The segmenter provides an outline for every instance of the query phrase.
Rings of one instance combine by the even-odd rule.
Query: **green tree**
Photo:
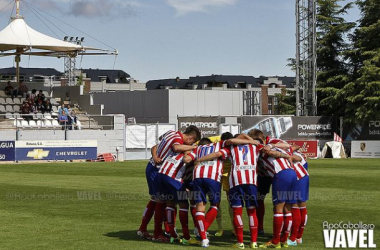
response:
[[[281,115],[295,115],[296,113],[296,91],[286,90],[284,88],[283,93],[279,94],[275,94],[275,99],[276,97],[278,103],[275,107],[275,113]]]
[[[380,38],[380,0],[359,0],[357,3],[361,12],[361,17],[359,21],[359,25],[351,37],[353,47],[349,54],[350,61],[352,65],[352,81],[336,94],[337,98],[346,99],[345,114],[346,121],[353,123],[361,123],[376,119],[380,119]]]
[[[338,3],[343,0],[317,0],[317,85],[318,107],[318,115],[339,116],[344,114],[345,101],[337,97],[337,93],[350,81],[349,72],[350,68],[346,62],[345,55],[350,46],[345,39],[349,31],[355,27],[355,23],[345,21],[344,16],[348,9],[352,7],[352,3],[345,4],[343,7]]]

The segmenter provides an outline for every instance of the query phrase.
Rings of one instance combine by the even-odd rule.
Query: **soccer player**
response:
[[[271,240],[265,244],[259,246],[263,248],[281,248],[281,246],[287,247],[287,239],[285,242],[281,242],[281,238],[282,228],[285,227],[285,233],[283,236],[286,240],[291,229],[292,219],[291,206],[296,203],[293,196],[296,194],[297,178],[295,171],[292,170],[291,150],[282,150],[277,144],[285,143],[283,141],[276,139],[265,138],[264,134],[259,130],[255,129],[249,132],[249,135],[254,138],[259,138],[263,141],[267,141],[267,147],[271,148],[271,151],[263,150],[261,157],[262,163],[269,176],[272,177],[272,201],[274,206],[273,229],[273,236]]]
[[[220,202],[221,192],[221,182],[223,168],[222,159],[218,157],[210,158],[210,160],[204,160],[204,157],[213,153],[221,151],[225,147],[235,144],[246,144],[250,143],[254,144],[258,144],[258,142],[244,136],[241,138],[235,138],[206,145],[200,146],[191,153],[187,155],[184,159],[185,162],[189,162],[198,159],[195,164],[194,173],[194,191],[198,195],[195,199],[197,204],[196,210],[197,208],[196,218],[198,226],[198,231],[202,240],[202,247],[209,247],[209,239],[207,239],[206,234],[207,230],[216,218]],[[205,205],[207,202],[207,195],[210,202],[210,207],[205,216]],[[208,140],[204,138],[203,140]]]
[[[297,175],[298,183],[297,189],[299,194],[298,197],[297,204],[293,204],[292,211],[293,221],[291,234],[287,242],[289,246],[295,246],[298,244],[302,244],[302,238],[303,232],[307,222],[307,217],[306,202],[309,198],[309,174],[307,170],[308,166],[306,159],[306,156],[299,152],[295,151],[292,156],[294,164],[293,168]]]
[[[152,238],[147,231],[147,226],[153,215],[155,224],[154,231],[154,240],[159,241],[168,242],[167,238],[163,236],[162,227],[162,221],[165,214],[165,203],[160,202],[156,199],[157,187],[157,175],[162,163],[170,156],[178,152],[183,152],[194,149],[196,147],[191,145],[201,136],[198,128],[194,126],[189,126],[184,133],[172,131],[167,131],[164,135],[160,137],[160,143],[152,148],[152,157],[146,168],[146,176],[149,189],[149,193],[152,199],[148,203],[144,212],[141,224],[139,229],[136,234],[147,239],[152,239]]]

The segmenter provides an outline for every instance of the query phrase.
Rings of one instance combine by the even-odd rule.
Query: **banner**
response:
[[[173,124],[140,124],[132,125],[126,124],[126,148],[131,149],[136,149],[140,148],[144,149],[153,147],[155,145],[159,142],[159,137],[167,132],[171,130],[176,132],[176,126]]]
[[[217,116],[204,117],[198,116],[200,117],[178,117],[178,120],[179,130],[183,132],[187,127],[191,125],[195,125],[201,132],[201,136],[204,137],[208,137],[215,136],[219,134],[219,117]]]
[[[64,141],[59,140],[55,141],[15,141],[16,151],[16,161],[41,160],[82,160],[97,159],[97,140],[68,140]]]
[[[287,142],[291,145],[296,145],[300,146],[300,147],[299,151],[304,154],[309,158],[318,158],[320,149],[319,146],[319,141],[317,140],[287,140]]]
[[[0,161],[14,161],[15,159],[15,142],[13,141],[0,141]]]
[[[264,134],[272,137],[284,139],[294,139],[317,140],[333,140],[333,133],[337,131],[337,119],[334,117],[306,117],[284,116],[243,116],[241,121],[243,133],[247,133],[254,128],[262,130]]]
[[[372,120],[374,121],[369,121],[368,123],[356,125],[354,126],[344,126],[343,131],[343,139],[347,141],[356,140],[380,140],[380,121],[378,121]]]
[[[372,141],[365,140],[361,141],[352,141],[351,144],[351,157],[354,158],[380,158],[380,141]]]

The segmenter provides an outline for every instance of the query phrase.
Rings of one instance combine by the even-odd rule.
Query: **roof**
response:
[[[60,76],[63,74],[57,70],[53,68],[26,68],[20,67],[20,75],[29,76],[41,75],[46,76]],[[16,75],[16,69],[15,67],[12,67],[8,68],[0,68],[0,75],[7,75],[11,76]]]
[[[110,69],[109,70],[105,69],[93,69],[89,68],[91,69],[81,69],[83,73],[85,73],[87,78],[90,78],[92,82],[93,81],[100,81],[100,76],[106,76],[107,78],[106,82],[109,83],[116,83],[116,78],[118,83],[125,83],[128,81],[125,79],[130,78],[129,74],[122,70],[118,70]]]
[[[83,47],[79,45],[63,41],[43,34],[29,27],[26,23],[22,17],[11,18],[13,19],[4,29],[0,31],[0,51],[4,51],[15,50],[36,49],[52,51],[61,52],[80,51]]]
[[[227,84],[228,88],[241,88],[245,88],[246,85],[250,85],[253,87],[260,87],[262,83],[270,78],[277,78],[288,88],[294,88],[295,77],[283,77],[275,76],[271,77],[261,76],[257,78],[253,76],[231,75],[211,75],[209,76],[201,76],[191,77],[188,79],[179,79],[178,77],[175,79],[167,79],[151,80],[146,83],[147,89],[158,89],[166,87],[177,88],[182,89],[191,88],[195,85],[197,89],[201,89],[203,84],[207,84],[209,86],[218,86],[221,84]]]

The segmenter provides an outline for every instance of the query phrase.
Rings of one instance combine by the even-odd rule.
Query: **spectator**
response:
[[[36,95],[37,90],[36,89],[32,89],[32,91],[30,97],[33,98],[31,99],[35,101],[37,94]]]
[[[60,116],[64,110],[67,115],[69,113],[67,109],[63,103],[62,105],[59,109],[58,112]]]
[[[50,99],[46,99],[43,103],[42,106],[42,110],[41,108],[42,113],[51,113],[52,111],[52,104],[50,103]]]
[[[62,130],[64,130],[68,129],[71,124],[70,125],[69,119],[65,111],[63,110],[62,109],[62,114],[58,117],[58,121],[61,126],[62,124]]]
[[[28,88],[27,87],[22,80],[21,82],[20,80],[19,86],[18,88],[13,91],[15,92],[13,92],[16,97],[16,95],[20,95],[24,97],[25,97],[27,92],[28,92]]]
[[[32,116],[28,114],[32,113],[31,112],[31,108],[28,102],[29,101],[24,100],[22,106],[21,105],[21,110],[22,118],[23,116],[25,120],[31,120],[32,118]]]
[[[4,91],[6,95],[10,95],[12,98],[12,100],[14,96],[13,93],[14,90],[13,85],[12,87],[10,80],[9,82],[8,80],[7,85],[4,90]]]

